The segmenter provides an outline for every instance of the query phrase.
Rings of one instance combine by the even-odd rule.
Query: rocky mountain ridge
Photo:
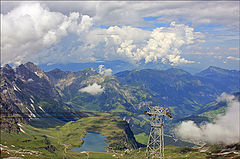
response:
[[[209,67],[208,69],[201,72],[199,74],[193,75],[183,70],[174,68],[166,70],[156,70],[146,69],[142,70],[126,71],[115,74],[117,78],[121,84],[131,86],[138,86],[146,92],[150,92],[154,100],[152,103],[154,105],[161,104],[170,107],[175,112],[175,116],[177,115],[182,116],[191,114],[198,111],[202,107],[208,103],[213,101],[224,92],[229,93],[238,92],[240,88],[239,79],[240,81],[240,75],[239,71],[235,71],[222,69],[214,67]]]
[[[77,72],[65,71],[57,69],[47,72],[42,71],[38,66],[30,62],[25,64],[20,65],[14,69],[7,65],[1,68],[1,110],[7,118],[13,120],[4,126],[6,128],[13,123],[20,121],[30,122],[36,125],[41,125],[41,123],[48,124],[58,123],[64,121],[68,121],[77,119],[82,116],[88,116],[81,111],[88,111],[108,112],[128,115],[135,113],[134,117],[137,120],[142,120],[142,116],[137,114],[142,114],[143,110],[146,110],[148,105],[162,105],[170,107],[175,118],[187,116],[202,109],[205,104],[215,100],[217,96],[224,92],[230,93],[239,90],[239,71],[231,71],[212,67],[196,75],[193,75],[185,71],[179,69],[159,70],[146,69],[120,72],[112,76],[100,74],[95,70],[91,68],[82,70]],[[82,90],[90,87],[94,90],[98,89],[100,92],[93,94]],[[132,124],[136,126],[136,121],[126,118]],[[53,118],[53,123],[49,123],[45,118]],[[139,123],[139,128],[145,124]],[[218,80],[218,86],[215,85],[216,80]],[[223,78],[216,78],[217,77],[225,77]]]
[[[12,130],[13,125],[17,125],[18,121],[26,122],[33,121],[40,121],[40,119],[50,118],[54,118],[52,112],[69,112],[70,108],[63,102],[60,95],[53,85],[50,81],[47,75],[37,66],[32,63],[28,63],[19,66],[14,69],[7,65],[1,69],[1,117],[5,121],[0,125],[4,128],[11,128],[8,130]],[[68,121],[69,120],[63,113],[61,121],[62,120]],[[16,130],[20,130],[19,126]]]

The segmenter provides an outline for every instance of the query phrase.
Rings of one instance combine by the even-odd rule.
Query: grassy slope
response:
[[[198,150],[194,148],[181,147],[171,146],[166,146],[164,152],[165,158],[178,159],[202,159],[206,158],[206,157],[205,153],[202,153],[198,152]],[[139,148],[141,149],[134,150],[130,152],[126,153],[126,151],[123,156],[119,157],[122,159],[145,159],[145,156],[146,148]]]
[[[123,146],[125,135],[121,126],[121,118],[116,116],[96,116],[94,117],[84,118],[77,121],[73,121],[68,123],[63,126],[59,126],[55,128],[51,128],[45,129],[37,128],[27,125],[22,125],[21,128],[25,133],[14,134],[10,134],[6,132],[2,131],[1,134],[1,144],[7,146],[11,150],[17,150],[15,151],[7,151],[11,154],[8,155],[6,151],[2,151],[1,157],[14,156],[18,156],[26,158],[44,158],[61,158],[64,156],[67,158],[87,158],[87,154],[72,152],[72,148],[79,147],[82,145],[83,141],[82,139],[87,132],[88,131],[93,132],[97,132],[107,137],[108,150],[118,148],[113,145]],[[88,157],[98,158],[95,156],[99,156],[102,158],[112,158],[113,153],[90,153]],[[35,151],[38,153],[32,153],[32,155],[23,152],[23,150]],[[56,150],[54,151],[46,148],[47,146],[56,148]]]
[[[133,136],[136,138],[136,141],[142,144],[148,145],[147,144],[148,140],[148,136],[143,132],[144,133],[140,133],[136,135]]]
[[[120,150],[116,150],[117,147],[113,147],[115,150],[109,151],[112,149],[109,147],[116,145],[121,147],[121,143],[124,136],[122,127],[118,125],[122,122],[121,117],[106,115],[108,116],[95,116],[81,119],[77,121],[73,121],[68,123],[63,126],[59,126],[55,128],[41,129],[43,128],[35,128],[31,126],[27,125],[22,125],[21,127],[26,133],[10,134],[6,132],[1,131],[1,144],[7,146],[8,146],[8,151],[2,150],[1,157],[16,156],[28,159],[36,158],[43,159],[48,158],[55,159],[61,158],[78,159],[78,158],[85,159],[112,159],[110,158],[132,159],[136,158],[141,159],[145,159],[145,153],[146,149],[142,148],[130,151]],[[107,137],[108,153],[99,153],[95,152],[85,153],[73,152],[71,148],[80,147],[84,141],[82,139],[87,132],[88,131],[92,131],[97,132]],[[205,158],[205,153],[199,153],[196,149],[172,146],[166,146],[165,153],[165,158]],[[53,147],[57,150],[46,149],[47,145],[49,147]]]
[[[227,107],[221,107],[215,110],[211,110],[207,112],[205,112],[199,115],[200,116],[207,117],[210,121],[214,121],[214,119],[216,119],[218,115],[222,115],[225,114]]]

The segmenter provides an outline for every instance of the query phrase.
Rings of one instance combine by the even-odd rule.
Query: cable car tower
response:
[[[172,118],[172,116],[170,112],[169,113],[170,109],[166,107],[162,107],[158,106],[152,107],[149,106],[150,111],[145,111],[144,113],[149,115],[152,118],[151,123],[151,129],[148,141],[146,152],[146,159],[155,158],[165,159],[164,158],[164,120],[165,116],[169,116],[167,117]]]

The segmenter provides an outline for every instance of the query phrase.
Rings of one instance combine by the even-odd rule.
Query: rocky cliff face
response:
[[[114,76],[107,76],[98,74],[94,69],[87,69],[77,72],[62,71],[58,69],[56,69],[46,73],[37,66],[30,62],[25,64],[20,65],[14,69],[7,65],[1,68],[1,106],[2,118],[5,122],[10,119],[12,123],[25,122],[29,122],[38,126],[46,124],[50,124],[48,119],[53,118],[63,121],[67,121],[76,119],[85,115],[79,112],[81,111],[90,111],[88,110],[97,111],[130,111],[134,109],[134,104],[137,100],[128,89],[120,85]],[[101,92],[94,93],[87,91],[80,91],[83,89],[87,90],[89,86],[97,86],[98,88],[90,88],[92,92],[99,88]],[[7,128],[12,126],[2,124],[2,127]]]
[[[10,131],[19,132],[20,130],[19,126],[17,124],[18,122],[22,122],[24,120],[22,116],[24,114],[22,114],[20,109],[18,106],[19,104],[19,106],[23,104],[19,98],[17,98],[17,96],[15,93],[15,91],[21,91],[15,84],[21,81],[16,80],[15,71],[8,65],[4,66],[6,67],[1,68],[1,90],[0,99],[1,103],[0,107],[1,117],[1,129],[5,129]]]
[[[63,103],[60,95],[51,82],[46,74],[37,66],[32,63],[27,63],[19,66],[14,69],[7,65],[1,68],[1,93],[0,97],[1,101],[1,128],[7,129],[10,131],[19,131],[20,129],[17,123],[22,122],[34,122],[38,121],[40,122],[44,119],[48,118],[52,118],[57,115],[52,112],[68,112],[70,108],[65,104]],[[68,120],[63,114],[61,121],[62,120]]]
[[[209,158],[217,158],[215,159],[226,158],[236,159],[240,158],[240,142],[235,142],[237,143],[226,145],[221,144],[211,145],[205,145],[200,148],[199,147],[199,151],[203,153],[203,152],[206,153],[208,159]]]

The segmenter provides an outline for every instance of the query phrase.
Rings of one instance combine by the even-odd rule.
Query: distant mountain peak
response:
[[[171,68],[165,71],[168,71],[166,72],[173,73],[179,75],[192,75],[190,73],[181,69],[177,68]]]
[[[48,72],[64,72],[60,69],[56,68],[50,71]]]
[[[23,65],[28,65],[37,66],[35,64],[31,62],[28,62]]]
[[[209,66],[208,69],[221,69],[221,68],[214,66]]]
[[[223,69],[215,66],[209,66],[207,70],[216,71],[225,71],[227,69]]]
[[[233,72],[233,71],[240,72],[236,70],[233,70],[225,69],[218,67],[214,66],[210,66],[205,70],[217,71],[215,72],[220,71],[222,71],[227,72],[225,71],[230,72],[230,71]]]
[[[14,69],[9,65],[8,64],[4,65],[2,68],[1,66],[2,71],[6,72],[6,71],[10,72],[8,71],[13,72],[14,72]]]
[[[228,75],[233,76],[239,76],[239,71],[235,70],[231,70],[220,68],[215,66],[211,66],[206,69],[196,74],[198,76],[205,76],[203,77],[217,75],[219,76],[220,75],[224,76]]]
[[[3,68],[9,69],[13,69],[12,68],[9,64],[5,64]]]
[[[25,67],[34,72],[44,72],[39,68],[41,67],[39,67],[33,63],[32,62],[28,62],[24,64]]]
[[[42,78],[46,78],[44,79],[49,80],[44,71],[40,69],[40,67],[31,62],[28,62],[23,65],[29,70],[34,73],[39,77]]]

